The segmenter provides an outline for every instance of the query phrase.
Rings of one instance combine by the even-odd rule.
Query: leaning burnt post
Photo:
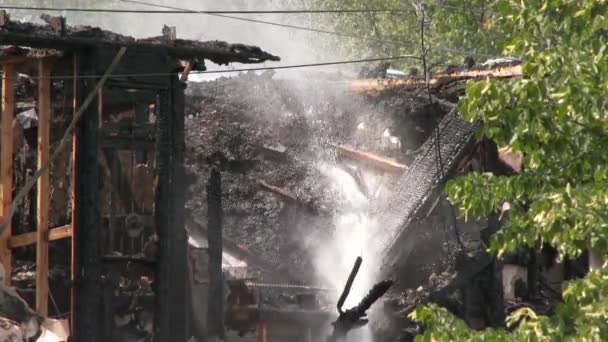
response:
[[[388,291],[393,284],[392,280],[385,280],[375,284],[365,297],[361,301],[358,305],[343,312],[342,307],[350,291],[355,278],[359,270],[362,261],[361,257],[358,257],[352,269],[344,289],[338,301],[337,307],[339,314],[338,319],[332,323],[334,329],[332,334],[327,338],[327,342],[334,342],[344,340],[349,331],[362,327],[368,323],[367,314],[367,310]]]
[[[223,216],[221,196],[221,176],[218,168],[213,168],[207,186],[208,214],[208,242],[209,264],[209,284],[208,307],[208,336],[211,338],[224,338],[224,321],[223,298],[224,300],[223,287],[224,281],[222,271],[222,224]]]

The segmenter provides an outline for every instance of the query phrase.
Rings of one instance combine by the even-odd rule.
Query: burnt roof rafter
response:
[[[130,51],[157,52],[165,54],[176,59],[206,59],[220,65],[225,65],[233,62],[246,64],[261,63],[267,61],[279,61],[280,58],[264,51],[259,47],[241,44],[232,44],[221,41],[201,41],[181,39],[170,40],[163,36],[139,39],[88,26],[66,26],[64,32],[59,32],[48,24],[44,25],[25,22],[10,21],[0,27],[0,45],[15,45],[46,49],[71,50],[86,48],[112,48],[117,49],[124,46],[128,47]]]

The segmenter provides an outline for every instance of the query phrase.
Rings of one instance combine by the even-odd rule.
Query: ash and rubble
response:
[[[401,150],[417,148],[415,135],[403,127],[416,118],[407,117],[410,113],[414,116],[426,111],[426,98],[413,92],[407,96],[379,98],[353,95],[346,84],[332,81],[307,81],[274,79],[270,73],[259,75],[250,73],[234,78],[221,78],[210,82],[190,83],[187,104],[186,162],[188,171],[197,177],[190,189],[190,198],[187,205],[193,217],[206,218],[206,190],[204,184],[209,175],[210,165],[218,165],[223,171],[224,231],[226,236],[262,256],[273,266],[277,273],[297,274],[296,279],[313,279],[310,251],[315,243],[329,237],[332,232],[331,216],[342,206],[339,196],[332,190],[331,181],[320,169],[320,163],[337,165],[334,145],[346,144],[367,151],[391,157],[404,162],[409,158]],[[287,204],[275,195],[261,190],[258,185],[259,180],[286,190],[304,203],[311,203],[321,214],[315,215]],[[425,134],[425,128],[413,126],[418,135]],[[392,134],[405,136],[409,139],[396,138]]]
[[[344,161],[339,161],[335,152],[335,145],[349,145],[361,150],[392,158],[407,165],[415,155],[417,150],[431,133],[436,123],[447,111],[436,105],[430,105],[424,89],[405,90],[377,95],[353,94],[346,83],[329,80],[302,81],[298,79],[275,79],[271,73],[258,75],[250,73],[233,78],[222,78],[209,82],[189,84],[187,95],[186,144],[186,168],[195,178],[189,190],[188,211],[201,222],[206,222],[206,184],[212,165],[221,167],[223,180],[224,236],[254,252],[271,266],[271,272],[250,267],[248,276],[264,282],[277,281],[275,274],[288,274],[289,281],[308,285],[318,278],[313,252],[317,251],[319,242],[332,239],[335,228],[334,216],[350,204],[334,190],[331,177],[322,171],[325,165],[344,167]],[[447,231],[443,209],[422,218],[418,228],[420,244],[413,252],[407,265],[408,276],[400,281],[387,302],[398,303],[394,317],[402,317],[403,310],[411,311],[415,304],[429,300],[429,295],[454,278],[456,243],[454,233]],[[283,200],[275,194],[260,190],[259,180],[283,189],[304,203],[312,203],[318,212],[303,210]],[[270,305],[279,305],[287,299],[278,291],[266,291]],[[385,174],[383,193],[370,202],[381,202],[396,175]],[[381,323],[376,329],[382,331],[391,330]],[[461,238],[468,240],[466,231]]]

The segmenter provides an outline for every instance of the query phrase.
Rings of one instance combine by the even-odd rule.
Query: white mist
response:
[[[350,293],[345,302],[343,309],[348,309],[358,304],[376,282],[374,275],[379,263],[379,256],[374,247],[374,238],[378,232],[379,226],[377,219],[371,215],[371,207],[374,199],[367,197],[351,174],[338,166],[327,163],[319,163],[318,167],[322,174],[330,180],[331,192],[334,193],[337,212],[333,220],[335,230],[332,237],[326,241],[321,241],[314,257],[315,268],[320,281],[330,286],[342,290],[357,257],[361,256],[363,261]],[[348,341],[357,342],[372,342],[373,338],[370,327],[366,326],[349,333]],[[367,186],[379,184],[379,176],[370,174],[363,174],[363,179]],[[376,193],[378,189],[373,187],[367,192]]]

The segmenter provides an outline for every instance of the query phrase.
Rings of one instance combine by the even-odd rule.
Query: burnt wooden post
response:
[[[142,124],[148,122],[149,103],[140,102],[135,105],[135,122],[138,124]],[[139,149],[136,153],[136,161],[139,165],[139,163],[144,163],[148,160],[146,160],[147,151],[144,149]]]
[[[218,169],[213,168],[207,186],[208,214],[208,242],[209,264],[209,284],[208,307],[208,336],[223,338],[224,334],[223,319],[224,314],[223,307],[223,302],[224,298],[223,293],[222,256],[222,223],[223,217],[221,195],[221,176]]]
[[[173,184],[172,209],[174,213],[170,242],[173,247],[171,255],[171,278],[173,282],[171,298],[173,299],[171,310],[172,323],[170,332],[175,341],[186,341],[188,337],[189,300],[190,302],[188,275],[188,238],[185,227],[186,183],[184,182],[185,178],[184,158],[185,152],[185,100],[184,93],[185,85],[175,76],[171,76],[170,89],[172,96],[172,119],[173,139],[172,150]]]
[[[185,185],[183,181],[185,140],[184,135],[184,90],[182,83],[178,81],[177,76],[172,76],[168,81],[169,90],[161,92],[159,96],[158,141],[157,151],[158,155],[158,177],[156,205],[156,219],[159,242],[159,252],[158,256],[156,290],[155,340],[160,342],[169,341],[186,341],[187,328],[188,298],[187,239],[184,220],[185,194]]]
[[[76,206],[74,228],[74,260],[75,296],[74,311],[78,313],[74,318],[74,341],[88,341],[92,342],[101,341],[100,326],[101,300],[102,294],[100,281],[101,277],[101,269],[99,249],[100,233],[100,214],[98,209],[99,199],[99,176],[98,159],[99,141],[98,132],[99,118],[97,106],[88,106],[76,131],[75,158],[75,202]],[[78,73],[83,76],[96,74],[96,67],[95,54],[89,51],[80,58],[82,70]],[[93,92],[97,80],[93,78],[82,78],[83,90],[77,97]],[[75,103],[82,103],[81,98],[77,98]]]

